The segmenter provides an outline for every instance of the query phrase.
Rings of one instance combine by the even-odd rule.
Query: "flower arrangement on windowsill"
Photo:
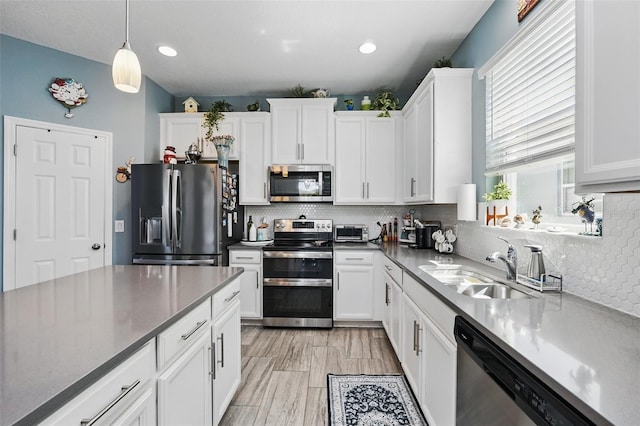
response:
[[[509,216],[507,201],[509,200],[512,193],[511,189],[502,180],[498,184],[494,185],[494,191],[482,195],[487,204],[486,224],[488,225],[492,219],[495,227],[496,221]]]
[[[578,214],[584,224],[584,232],[580,233],[583,235],[598,235],[593,233],[593,223],[595,219],[594,197],[588,200],[583,196],[581,200],[573,204],[572,214]],[[587,223],[590,227],[590,231],[587,230]]]

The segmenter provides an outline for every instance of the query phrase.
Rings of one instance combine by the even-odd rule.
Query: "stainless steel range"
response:
[[[263,325],[270,327],[310,327],[331,328],[333,324],[333,227],[332,220],[308,220],[303,217],[299,219],[274,219],[274,244],[263,248]]]

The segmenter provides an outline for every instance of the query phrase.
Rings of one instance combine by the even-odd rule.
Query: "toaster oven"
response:
[[[364,243],[368,242],[369,238],[368,226],[362,225],[334,225],[334,242],[360,242]]]

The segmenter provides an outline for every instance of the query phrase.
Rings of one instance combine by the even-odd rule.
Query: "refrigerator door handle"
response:
[[[166,169],[165,171],[166,177],[165,181],[167,186],[164,189],[162,204],[162,231],[163,237],[162,237],[164,245],[173,246],[172,242],[171,225],[171,216],[169,210],[171,205],[172,169]]]
[[[172,226],[173,246],[176,248],[181,247],[181,221],[182,217],[181,206],[181,197],[182,193],[180,185],[181,185],[181,172],[178,170],[173,170],[172,179],[171,212],[172,210]]]

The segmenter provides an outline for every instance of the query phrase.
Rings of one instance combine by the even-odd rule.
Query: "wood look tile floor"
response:
[[[327,374],[392,374],[403,373],[400,364],[383,329],[379,328],[334,328],[329,330],[315,329],[276,329],[242,325],[242,382],[220,424],[225,426],[266,425],[286,425],[327,426]]]

